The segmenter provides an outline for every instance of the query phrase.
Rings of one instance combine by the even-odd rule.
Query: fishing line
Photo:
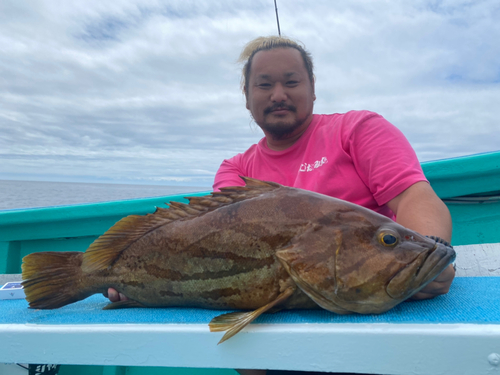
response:
[[[281,36],[279,20],[277,4],[277,2],[278,1],[274,0],[275,8],[276,17],[277,23],[278,33],[281,38]]]

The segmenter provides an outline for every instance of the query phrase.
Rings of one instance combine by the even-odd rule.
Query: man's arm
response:
[[[214,180],[213,189],[215,191],[219,191],[221,187],[236,186],[244,186],[245,184],[239,176],[249,177],[244,173],[233,163],[233,159],[236,159],[239,155],[237,155],[232,159],[228,160],[224,160],[216,173]]]
[[[416,183],[388,202],[387,204],[396,216],[396,222],[423,235],[439,237],[451,243],[452,224],[451,217],[448,208],[435,193],[431,187],[427,182],[422,181]],[[455,272],[451,264],[432,282],[411,298],[416,300],[432,298],[447,293],[455,276]]]

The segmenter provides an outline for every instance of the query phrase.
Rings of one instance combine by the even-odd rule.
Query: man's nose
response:
[[[271,100],[274,102],[282,102],[286,101],[287,97],[285,90],[285,89],[282,84],[278,83],[274,85],[271,97]]]

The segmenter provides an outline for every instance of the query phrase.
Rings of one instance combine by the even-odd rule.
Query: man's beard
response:
[[[265,131],[271,135],[274,139],[279,140],[285,139],[304,123],[306,118],[302,119],[296,118],[295,121],[289,122],[282,121],[270,123],[264,121],[258,125]],[[292,105],[288,105],[281,103],[275,103],[273,106],[269,107],[264,110],[264,114],[265,116],[271,113],[276,110],[282,109],[286,109],[294,113],[297,113],[296,107]]]

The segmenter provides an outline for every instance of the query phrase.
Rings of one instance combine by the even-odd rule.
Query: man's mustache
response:
[[[292,105],[288,105],[283,103],[276,103],[269,107],[268,107],[264,110],[264,114],[266,114],[266,115],[274,111],[279,110],[285,109],[294,112],[296,112],[296,107]]]

